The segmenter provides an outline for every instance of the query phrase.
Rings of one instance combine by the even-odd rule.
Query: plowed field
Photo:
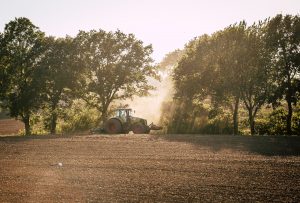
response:
[[[0,138],[0,202],[256,202],[300,202],[300,137],[264,137],[176,135],[163,136],[153,135],[79,135],[60,137],[43,136],[37,137],[12,137]]]

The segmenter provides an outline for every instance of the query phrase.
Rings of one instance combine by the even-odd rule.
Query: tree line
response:
[[[56,38],[51,36],[47,36],[27,18],[16,18],[5,25],[4,31],[0,33],[0,107],[7,109],[10,115],[24,122],[26,135],[30,135],[33,121],[38,112],[42,113],[44,117],[44,127],[52,134],[56,133],[58,119],[63,116],[63,112],[69,109],[75,99],[80,99],[88,106],[94,108],[99,112],[100,118],[103,122],[107,118],[110,107],[114,101],[133,97],[135,95],[141,96],[149,94],[154,87],[148,84],[149,77],[158,79],[157,68],[153,63],[151,56],[153,50],[151,45],[146,46],[132,34],[125,34],[119,30],[115,32],[107,32],[103,30],[80,31],[75,37]]]
[[[192,40],[186,45],[182,55],[175,65],[172,75],[175,91],[173,100],[165,103],[162,108],[162,116],[161,121],[166,127],[167,133],[196,133],[237,134],[242,133],[238,127],[245,124],[240,121],[239,116],[246,117],[243,121],[248,123],[248,127],[250,135],[259,134],[300,134],[300,109],[298,104],[300,93],[300,15],[278,15],[248,26],[244,21],[229,26],[210,35],[203,35]],[[174,52],[174,56],[179,54]]]

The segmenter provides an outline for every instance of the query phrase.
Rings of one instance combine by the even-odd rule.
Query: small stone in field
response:
[[[58,163],[58,166],[62,167],[63,164],[62,163]]]

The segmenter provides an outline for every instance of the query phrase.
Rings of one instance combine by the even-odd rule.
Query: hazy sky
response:
[[[183,48],[185,43],[195,37],[205,33],[212,33],[229,25],[244,19],[250,24],[255,21],[262,20],[270,16],[274,16],[279,13],[286,14],[300,14],[300,0],[211,0],[104,0],[0,0],[0,30],[3,31],[5,24],[17,17],[27,17],[44,32],[48,35],[59,36],[63,36],[67,35],[75,36],[79,30],[103,29],[107,31],[115,31],[117,28],[126,33],[134,33],[136,36],[147,44],[152,44],[154,49],[153,57],[158,62],[162,59],[165,54],[177,48]]]

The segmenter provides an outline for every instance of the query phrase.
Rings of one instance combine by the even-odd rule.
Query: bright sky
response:
[[[3,31],[5,24],[17,17],[27,17],[44,32],[48,35],[59,36],[63,36],[68,35],[75,36],[79,30],[103,29],[107,31],[115,31],[117,28],[126,33],[133,33],[146,44],[152,44],[154,49],[153,58],[158,62],[162,59],[165,54],[177,48],[183,48],[185,43],[195,37],[206,33],[210,34],[229,25],[242,20],[246,20],[250,24],[254,22],[280,13],[285,14],[300,14],[300,0],[210,0],[0,0],[0,31]]]

